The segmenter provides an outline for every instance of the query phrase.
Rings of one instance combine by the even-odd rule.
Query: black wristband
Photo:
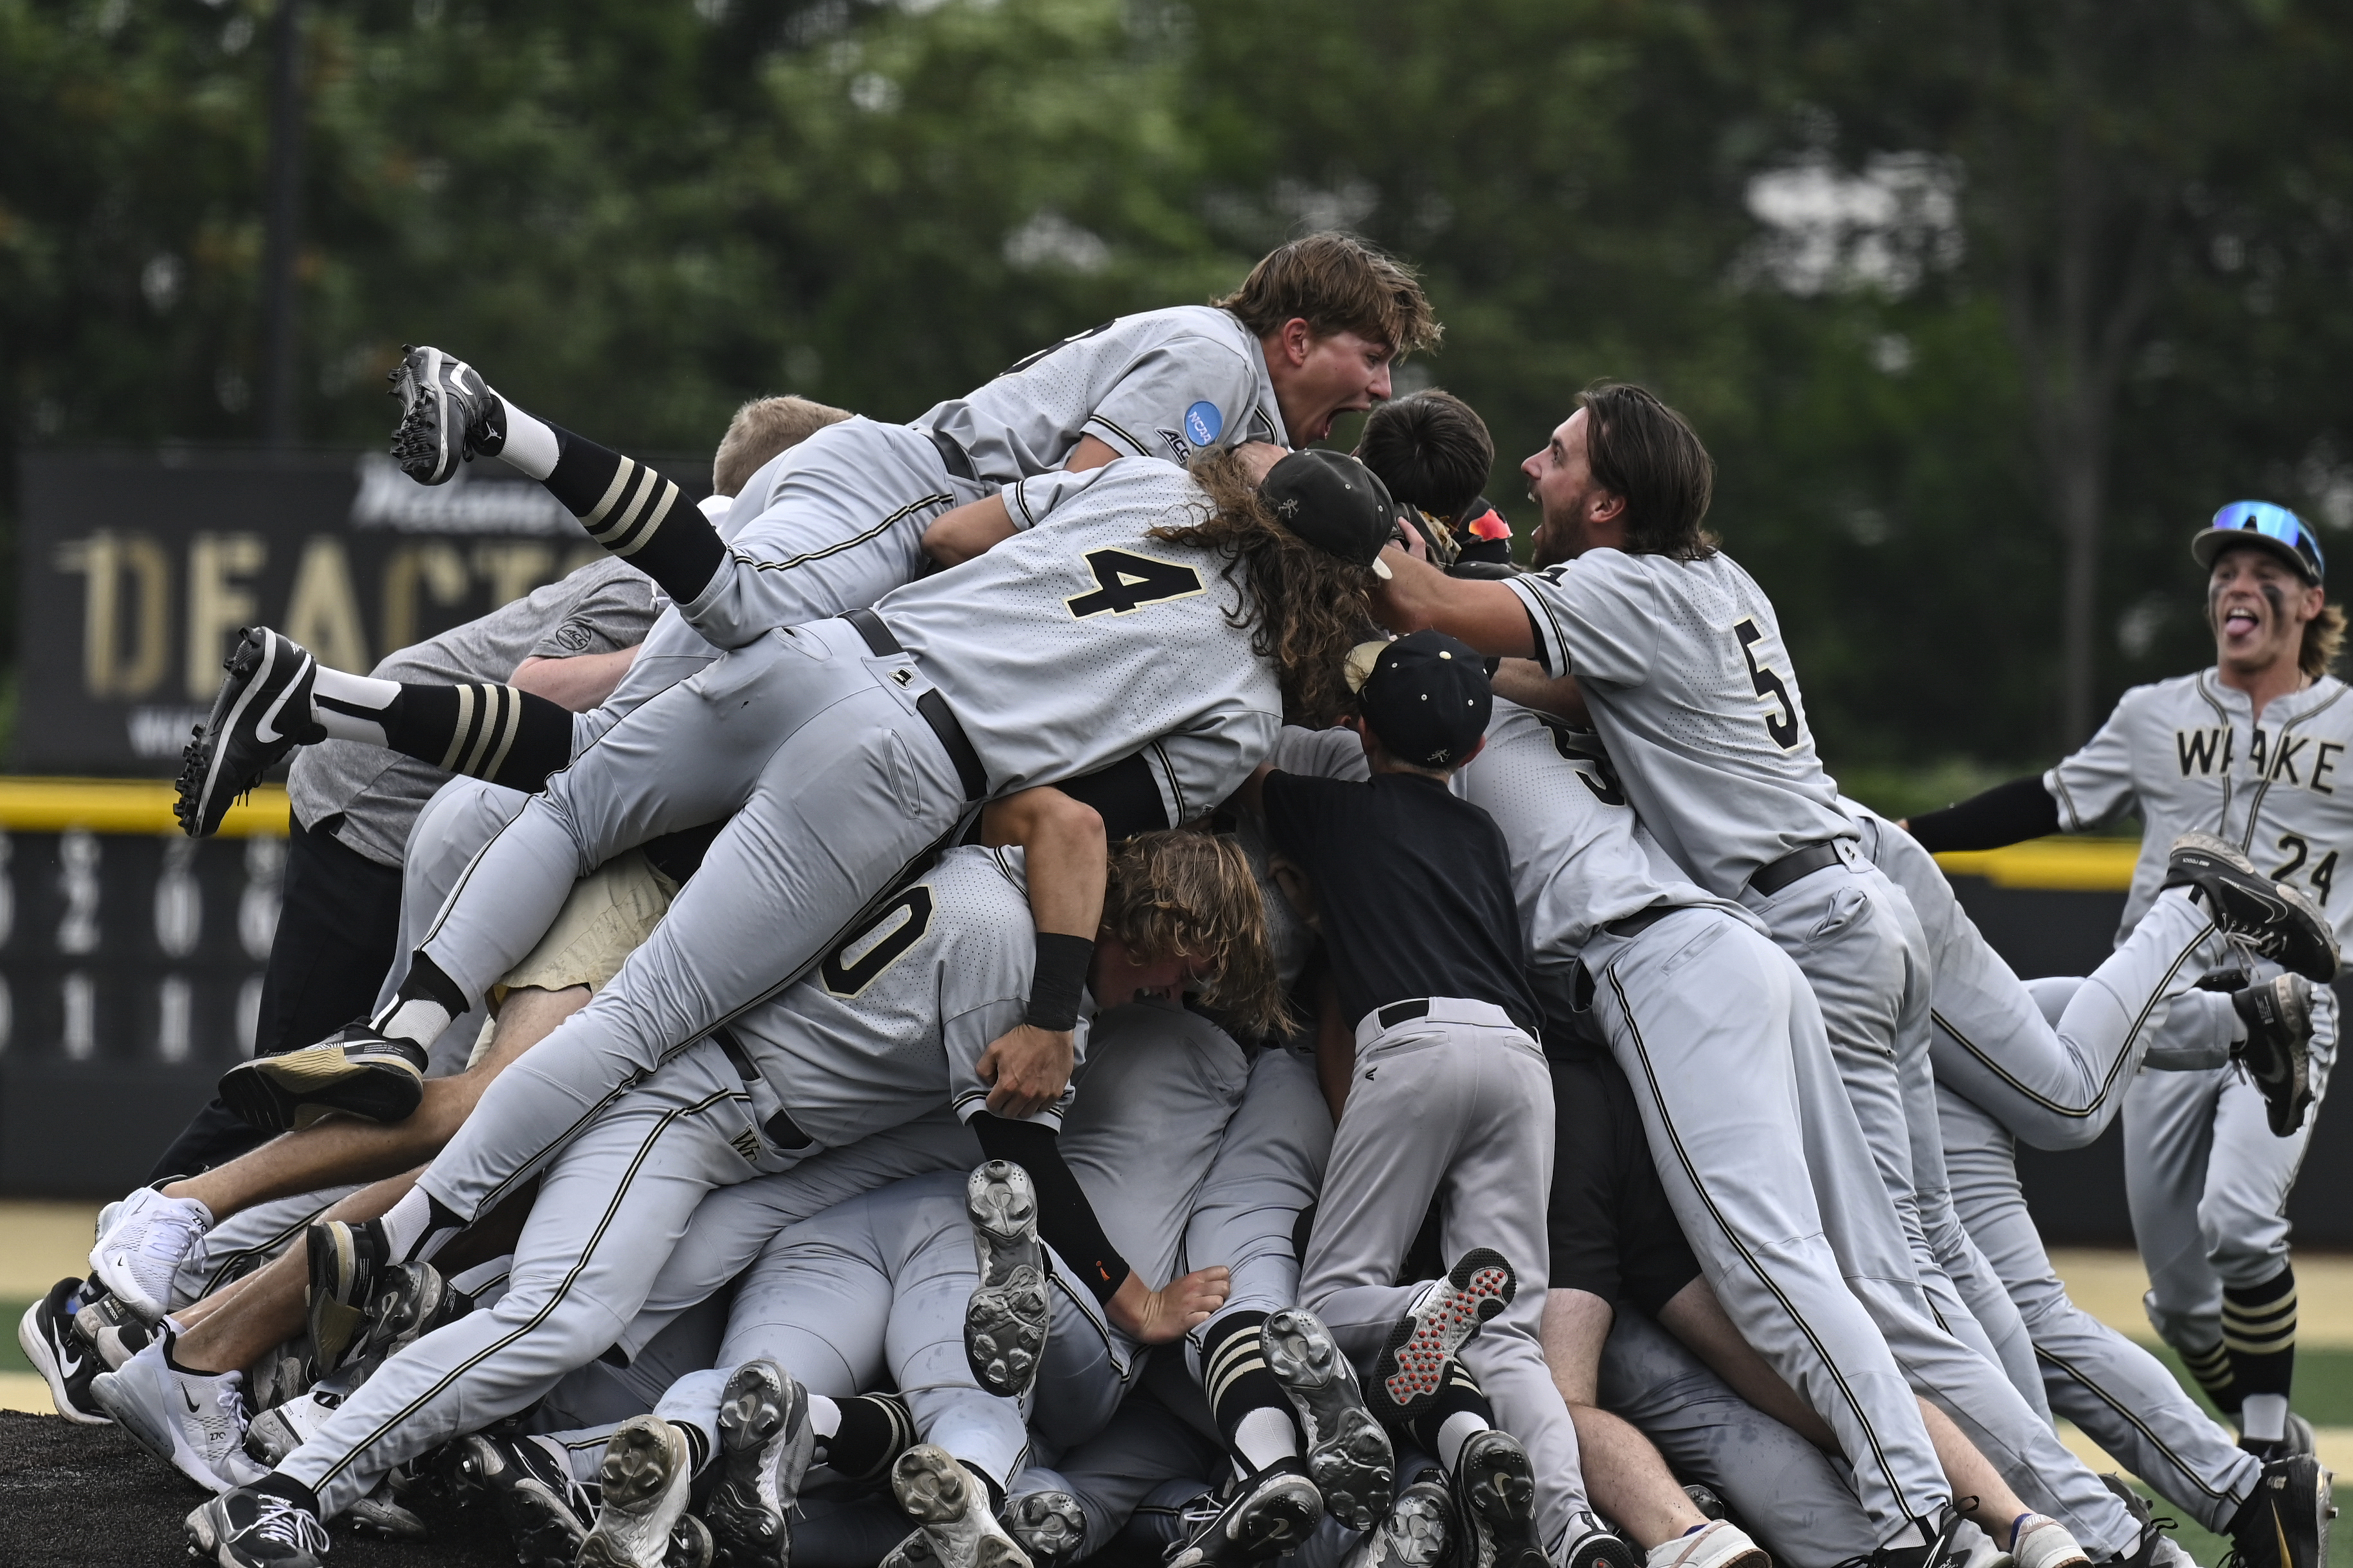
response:
[[[1033,979],[1024,1021],[1030,1026],[1054,1032],[1070,1032],[1074,1028],[1095,944],[1089,939],[1060,933],[1037,932]]]

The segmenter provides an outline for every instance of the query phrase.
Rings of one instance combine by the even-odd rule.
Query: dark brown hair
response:
[[[1443,333],[1412,270],[1364,242],[1345,234],[1324,232],[1296,239],[1270,253],[1255,266],[1237,291],[1210,302],[1232,312],[1254,334],[1262,338],[1277,332],[1290,319],[1303,319],[1318,338],[1345,331],[1387,345],[1398,356],[1437,346]]]
[[[1482,494],[1493,467],[1493,443],[1486,425],[1466,402],[1443,390],[1432,389],[1374,406],[1365,424],[1356,456],[1382,480],[1395,499],[1450,522]]]
[[[1119,938],[1145,963],[1179,956],[1198,961],[1203,970],[1202,999],[1249,1031],[1270,1034],[1283,1022],[1283,1004],[1264,918],[1264,899],[1246,858],[1232,837],[1187,830],[1166,830],[1131,836],[1110,848],[1102,928]]]
[[[781,452],[813,436],[818,430],[852,417],[849,412],[791,395],[751,399],[737,410],[714,455],[712,475],[714,494],[733,497],[758,469]]]
[[[1230,625],[1252,627],[1251,649],[1276,664],[1289,721],[1311,727],[1326,727],[1354,710],[1354,698],[1345,679],[1345,658],[1371,623],[1372,571],[1316,548],[1276,523],[1262,503],[1240,450],[1229,448],[1201,457],[1190,470],[1209,499],[1208,515],[1197,524],[1155,528],[1150,538],[1212,552],[1226,558],[1219,574],[1238,591],[1238,602],[1226,612]]]
[[[1717,540],[1701,527],[1711,503],[1715,466],[1699,437],[1683,417],[1645,389],[1631,384],[1605,382],[1595,383],[1579,395],[1579,405],[1588,411],[1587,450],[1594,481],[1625,500],[1624,524],[1629,553],[1656,553],[1684,561],[1705,559],[1716,552]]]

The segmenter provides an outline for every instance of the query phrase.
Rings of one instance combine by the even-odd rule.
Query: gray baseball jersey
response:
[[[2266,875],[2306,889],[2328,913],[2341,941],[2353,937],[2353,884],[2343,900],[2333,896],[2345,854],[2353,848],[2353,705],[2344,683],[2331,676],[2269,702],[2258,723],[2246,692],[2223,685],[2212,668],[2127,690],[2094,737],[2043,775],[2065,830],[2085,831],[2131,807],[2144,820],[2143,843],[2119,932],[2129,930],[2157,895],[2173,839],[2189,830],[2218,835],[2242,848]]]
[[[1211,506],[1200,487],[1174,465],[1130,460],[1110,464],[1060,492],[1039,526],[1018,533],[976,559],[887,595],[874,609],[944,696],[985,765],[994,795],[1075,777],[1123,758],[1148,738],[1184,735],[1204,743],[1182,791],[1205,807],[1227,797],[1263,758],[1282,721],[1281,683],[1271,661],[1250,651],[1251,628],[1233,626],[1229,613],[1248,607],[1247,588],[1219,574],[1226,563],[1206,551],[1149,539],[1151,530],[1205,521]]]
[[[1600,548],[1547,571],[1506,581],[1527,609],[1540,659],[1555,674],[1574,675],[1631,801],[1648,827],[1700,886],[1724,898],[1736,897],[1757,869],[1807,844],[1855,837],[1854,827],[1836,808],[1836,786],[1823,769],[1806,720],[1798,681],[1768,597],[1727,554],[1690,562]]]
[[[1158,458],[1183,466],[1197,452],[1250,440],[1290,444],[1259,341],[1232,313],[1215,307],[1184,306],[1122,317],[1031,354],[968,395],[939,404],[913,423],[957,440],[983,479],[1006,483],[1062,467],[1082,436],[1093,435],[1123,456]]]

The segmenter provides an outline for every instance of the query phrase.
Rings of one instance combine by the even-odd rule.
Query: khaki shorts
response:
[[[607,984],[629,954],[647,939],[666,912],[679,886],[654,868],[640,850],[630,849],[575,882],[565,903],[539,943],[493,986],[491,996],[495,1005],[510,990],[529,987],[555,991],[584,985],[594,991]],[[469,1061],[470,1067],[486,1054],[493,1026],[487,1023]]]

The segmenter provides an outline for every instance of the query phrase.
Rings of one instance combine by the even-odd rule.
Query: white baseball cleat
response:
[[[712,1538],[702,1523],[686,1513],[691,1479],[690,1449],[684,1436],[670,1423],[650,1415],[629,1417],[609,1438],[598,1475],[601,1500],[595,1527],[581,1544],[577,1568],[706,1568],[712,1558]]]
[[[1716,1519],[1690,1533],[1651,1549],[1645,1556],[1645,1568],[1769,1568],[1770,1558],[1746,1532],[1725,1521]]]
[[[166,1362],[161,1338],[114,1372],[100,1374],[91,1384],[92,1396],[101,1408],[142,1444],[216,1495],[258,1480],[269,1472],[243,1451],[248,1425],[240,1372],[206,1374],[174,1371]]]
[[[173,1282],[178,1267],[214,1223],[209,1208],[198,1200],[168,1198],[154,1187],[142,1187],[121,1202],[111,1226],[99,1237],[89,1257],[93,1274],[132,1314],[152,1324],[170,1310]]]
[[[2019,1521],[2010,1550],[2019,1568],[2071,1568],[2088,1563],[2088,1555],[2062,1524],[2044,1515],[2030,1512]]]
[[[891,1470],[892,1491],[902,1510],[914,1521],[940,1568],[1032,1568],[1029,1556],[997,1520],[990,1505],[987,1488],[942,1447],[920,1443],[901,1456]]]

